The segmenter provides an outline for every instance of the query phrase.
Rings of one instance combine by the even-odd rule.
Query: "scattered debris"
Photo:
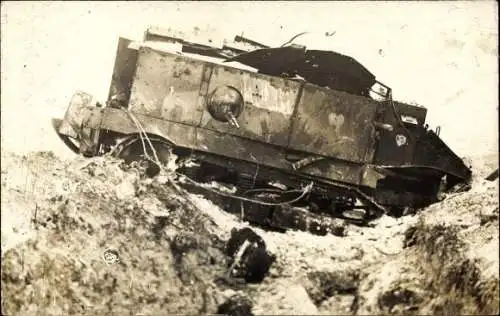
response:
[[[494,171],[485,178],[485,179],[489,181],[493,181],[499,178],[499,169],[498,169]]]
[[[218,307],[217,314],[232,316],[253,316],[252,309],[252,302],[246,297],[237,294],[231,297]]]
[[[492,182],[475,181],[472,191],[451,195],[436,205],[415,215],[396,218],[385,216],[368,227],[344,224],[343,236],[331,234],[320,236],[301,231],[277,232],[247,225],[238,214],[230,214],[202,196],[177,190],[158,176],[151,179],[111,158],[92,158],[88,168],[80,168],[83,158],[65,162],[46,155],[33,154],[21,159],[17,156],[2,159],[2,289],[4,314],[23,315],[35,312],[51,314],[79,314],[90,308],[96,313],[127,313],[131,310],[138,314],[177,313],[208,314],[222,313],[283,314],[431,314],[446,310],[458,313],[491,314],[498,312],[498,275],[497,270],[498,218],[489,218],[490,222],[480,225],[481,215],[498,214],[496,187]],[[247,247],[237,263],[243,267],[239,277],[231,277],[229,282],[218,282],[227,272],[245,241],[258,247]],[[21,168],[30,168],[33,181],[43,183],[44,190],[20,191],[26,184],[26,178],[18,179]],[[134,183],[136,195],[118,198],[115,193],[116,186],[124,181]],[[37,214],[38,230],[23,235],[29,227],[36,204],[38,208]],[[62,178],[69,184],[63,196],[58,187]],[[229,300],[235,293],[246,298]],[[269,259],[269,265],[262,265],[261,257]],[[377,248],[396,255],[382,255]],[[6,225],[17,226],[15,231]]]
[[[397,287],[383,293],[378,300],[379,307],[384,313],[395,314],[400,314],[402,313],[407,314],[418,311],[418,304],[422,302],[422,298],[418,296],[415,292],[404,288]]]
[[[327,300],[332,296],[349,294],[350,295],[356,295],[360,279],[359,271],[348,270],[344,271],[315,271],[307,273],[308,284],[306,289],[316,305],[320,305],[323,301]]]
[[[276,256],[268,252],[264,240],[250,228],[247,227],[240,229],[234,228],[231,232],[231,236],[227,243],[226,250],[226,254],[232,258],[230,262],[229,272],[230,276],[237,277],[243,277],[246,282],[252,283],[261,282],[268,273],[270,266],[276,261]]]

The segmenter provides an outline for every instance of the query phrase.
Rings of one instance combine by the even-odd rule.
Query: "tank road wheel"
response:
[[[172,145],[164,140],[156,138],[151,138],[149,139],[154,149],[154,153],[148,141],[144,138],[144,144],[140,137],[136,137],[126,140],[120,144],[119,144],[115,153],[115,157],[124,160],[126,164],[131,164],[135,162],[139,165],[140,169],[144,170],[145,174],[150,177],[154,177],[159,174],[161,168],[155,161],[155,152],[161,165],[166,166],[174,156],[172,152]]]

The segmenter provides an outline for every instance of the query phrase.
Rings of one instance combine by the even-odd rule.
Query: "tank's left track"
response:
[[[188,160],[195,162],[179,168],[178,173],[188,178],[179,183],[191,192],[202,194],[229,212],[243,216],[246,221],[276,229],[297,229],[310,231],[319,234],[331,233],[339,234],[340,220],[362,225],[381,214],[380,209],[373,213],[373,206],[366,202],[366,197],[358,194],[357,189],[344,186],[332,186],[316,182],[312,179],[299,178],[292,175],[284,175],[269,168],[261,167],[259,171],[252,174],[251,168],[241,162],[209,156],[199,153],[177,151],[163,140],[152,138],[151,142],[155,148],[156,155],[162,164],[166,164],[175,152],[178,163]],[[154,163],[148,162],[143,148],[147,148],[147,155],[151,158],[155,155],[149,148],[148,144],[143,145],[143,139],[137,138],[131,138],[121,143],[114,151],[115,156],[122,159],[127,163],[138,161],[142,163],[146,162],[145,169],[152,176],[159,171]],[[213,182],[230,185],[237,189],[232,195],[217,193],[217,189],[210,189],[198,184]],[[314,181],[313,189],[298,200],[302,190],[309,182]],[[280,183],[279,187],[272,185],[270,178]],[[360,198],[365,199],[364,203],[359,204]],[[273,194],[265,194],[272,190]]]
[[[327,194],[319,188],[303,195],[300,187],[276,186],[269,182],[266,178],[242,176],[238,173],[229,171],[219,166],[204,162],[198,165],[179,169],[180,173],[197,182],[204,183],[215,181],[220,184],[227,184],[236,188],[235,197],[225,197],[215,198],[224,201],[224,209],[232,213],[239,214],[243,212],[245,220],[263,225],[276,226],[272,228],[286,228],[278,222],[277,215],[292,217],[289,219],[281,218],[290,221],[304,221],[304,219],[294,219],[294,217],[304,217],[294,214],[307,212],[308,216],[340,218],[361,225],[370,219],[366,216],[367,212],[359,212],[367,206],[356,206],[356,196],[341,190],[334,192],[330,190]],[[186,184],[191,191],[206,194],[206,188],[199,188],[188,180]],[[259,202],[252,202],[248,200],[253,200]],[[237,198],[242,196],[244,199]],[[289,228],[290,224],[285,225]]]

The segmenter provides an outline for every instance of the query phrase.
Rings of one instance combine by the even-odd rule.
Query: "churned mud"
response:
[[[61,160],[49,152],[38,152],[23,156],[5,153],[2,157],[2,273],[2,313],[10,315],[47,314],[79,314],[83,312],[123,314],[199,314],[216,313],[365,315],[370,314],[499,314],[498,179],[492,182],[483,180],[498,164],[496,155],[476,157],[472,160],[475,177],[470,191],[445,196],[444,200],[416,214],[395,218],[384,216],[368,227],[347,225],[342,236],[333,235],[319,236],[300,231],[274,232],[257,227],[251,227],[265,241],[267,249],[277,257],[264,281],[250,284],[226,278],[228,261],[224,248],[233,228],[248,227],[238,216],[223,211],[203,194],[190,193],[178,187],[171,174],[163,173],[153,179],[144,177],[135,169],[108,158]]]

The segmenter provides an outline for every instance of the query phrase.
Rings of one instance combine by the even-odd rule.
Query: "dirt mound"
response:
[[[418,221],[405,230],[403,244],[404,250],[387,262],[366,278],[360,287],[361,294],[360,304],[362,313],[407,314],[475,314],[499,314],[499,298],[498,221],[499,212],[498,203],[498,182],[489,182],[482,179],[487,170],[478,170],[473,181],[471,191],[449,195],[441,202],[435,204],[418,214]]]
[[[405,243],[408,247],[413,247],[418,259],[417,266],[424,277],[423,283],[427,296],[419,298],[421,307],[420,311],[424,313],[439,314],[447,314],[451,313],[456,315],[463,314],[477,315],[482,314],[498,314],[499,298],[499,289],[498,278],[481,275],[481,264],[480,259],[467,256],[467,244],[460,237],[459,226],[430,225],[422,220],[409,231]]]
[[[176,194],[171,186],[166,186],[155,180],[143,179],[132,169],[126,169],[117,161],[102,159],[94,159],[66,165],[66,170],[52,170],[46,176],[56,183],[67,180],[66,192],[56,192],[38,200],[37,216],[30,219],[37,232],[35,238],[10,249],[2,254],[2,285],[3,311],[8,314],[26,314],[34,312],[52,314],[75,314],[90,311],[99,314],[111,312],[116,313],[196,313],[215,312],[219,303],[216,297],[214,280],[224,272],[226,259],[220,248],[223,242],[209,232],[210,221],[202,217],[185,199]],[[39,163],[51,156],[38,155]],[[31,156],[26,162],[30,165]],[[48,171],[41,167],[40,172]]]
[[[318,236],[302,231],[272,232],[257,227],[251,228],[265,241],[267,249],[276,256],[268,275],[261,283],[230,282],[220,277],[227,275],[228,259],[225,253],[225,244],[234,228],[249,227],[235,215],[226,213],[202,195],[185,192],[169,180],[171,175],[164,173],[153,179],[145,178],[135,169],[108,158],[79,159],[63,161],[48,153],[37,153],[24,156],[2,155],[2,312],[11,315],[43,314],[118,313],[170,314],[230,312],[244,314],[365,314],[480,313],[498,313],[498,181],[488,183],[477,176],[470,192],[448,195],[444,200],[415,215],[394,218],[385,216],[375,221],[371,227],[346,226],[343,234]],[[490,171],[482,163],[483,173]]]

